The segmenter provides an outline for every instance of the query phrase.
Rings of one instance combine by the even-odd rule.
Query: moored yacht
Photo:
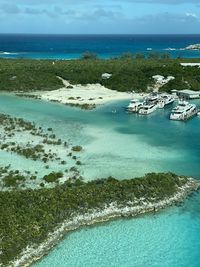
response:
[[[143,102],[138,101],[140,100],[135,99],[131,100],[131,101],[127,107],[128,108],[126,108],[128,112],[138,112],[141,107],[143,106]]]
[[[139,113],[139,114],[143,115],[147,115],[151,113],[156,110],[157,105],[155,104],[145,104],[140,108]]]
[[[158,101],[158,105],[157,103],[158,108],[163,108],[167,105],[172,104],[175,100],[175,99],[172,95],[168,94],[161,94],[159,99]]]
[[[173,120],[183,120],[183,121],[188,119],[197,114],[198,111],[196,106],[195,104],[191,104],[185,101],[180,101],[178,105],[174,108],[173,108],[171,113],[170,115],[170,119]]]
[[[146,97],[145,102],[149,104],[149,105],[156,104],[158,103],[159,97],[157,93],[152,93],[150,94]]]

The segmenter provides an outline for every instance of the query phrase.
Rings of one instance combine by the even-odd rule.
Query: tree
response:
[[[137,53],[135,56],[136,59],[145,59],[145,55],[142,53]]]
[[[169,53],[165,52],[167,53],[162,53],[161,55],[161,59],[170,59],[171,57],[170,53]]]
[[[93,52],[87,51],[83,53],[82,58],[82,59],[87,60],[91,60],[89,59],[93,60],[97,59],[97,54]]]
[[[126,52],[122,53],[123,54],[119,57],[122,59],[132,59],[133,58],[133,54],[130,52]]]
[[[149,59],[158,60],[160,57],[159,53],[155,52],[152,52],[148,54],[148,57]]]

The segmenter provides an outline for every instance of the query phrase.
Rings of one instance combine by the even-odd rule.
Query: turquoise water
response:
[[[81,155],[81,160],[84,164],[81,168],[82,175],[87,179],[93,179],[110,175],[120,178],[129,178],[141,175],[150,171],[171,171],[200,178],[200,145],[199,140],[200,118],[196,117],[186,123],[169,121],[168,117],[171,107],[164,110],[158,110],[148,117],[126,114],[123,108],[127,104],[127,100],[100,107],[93,111],[84,111],[56,104],[51,104],[36,100],[29,100],[8,95],[0,94],[0,111],[16,116],[35,121],[38,126],[53,127],[58,136],[73,143],[82,145],[85,149]],[[181,206],[168,209],[159,214],[145,216],[135,219],[115,221],[95,227],[85,228],[69,235],[46,257],[33,266],[37,267],[56,266],[60,267],[69,266],[132,266],[136,267],[145,266],[167,266],[200,267],[199,253],[200,249],[200,194],[196,193]],[[25,164],[30,166],[21,159],[17,158],[13,163],[17,166]],[[0,160],[0,165],[9,162],[9,157],[2,156]],[[116,107],[117,113],[110,112]]]
[[[37,125],[45,128],[52,127],[57,135],[59,137],[74,144],[78,144],[84,146],[84,153],[80,154],[83,165],[80,170],[86,179],[92,179],[106,177],[112,175],[118,178],[130,178],[141,175],[151,171],[173,171],[182,174],[191,175],[198,178],[200,175],[199,156],[200,152],[199,133],[200,127],[200,118],[197,117],[185,123],[169,121],[168,117],[171,108],[163,110],[158,110],[153,114],[147,117],[135,115],[129,115],[125,113],[123,107],[127,105],[127,101],[116,103],[101,107],[93,111],[84,111],[56,104],[52,104],[34,100],[29,100],[7,95],[1,95],[0,100],[0,112],[4,112],[16,116],[22,117],[31,121],[35,121]],[[112,113],[113,108],[117,108],[117,113]]]
[[[199,207],[200,201],[200,194],[194,196],[181,207],[172,208],[159,214],[145,216],[134,219],[114,221],[100,226],[86,228],[68,235],[54,250],[50,252],[49,256],[34,265],[34,267],[46,267],[53,266],[62,267],[67,266],[80,267],[84,266],[93,267],[93,266],[104,267],[110,266],[117,267],[200,267],[200,261],[199,255],[200,247],[200,211]]]

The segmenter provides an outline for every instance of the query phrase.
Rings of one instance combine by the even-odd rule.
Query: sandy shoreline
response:
[[[48,91],[40,91],[27,93],[19,92],[16,94],[19,96],[31,97],[47,101],[56,102],[67,105],[76,105],[78,106],[89,105],[94,107],[98,105],[102,105],[108,103],[112,101],[124,100],[139,99],[143,98],[145,94],[141,94],[128,92],[120,92],[106,88],[100,84],[91,84],[83,85],[79,84],[75,85],[70,84],[69,82],[58,77],[58,78],[62,80],[64,87],[56,90]]]
[[[122,92],[114,90],[109,89],[102,85],[98,83],[94,84],[89,84],[83,85],[79,84],[73,85],[75,84],[70,84],[70,82],[61,78],[62,77],[56,77],[61,80],[63,84],[63,87],[59,89],[50,91],[23,92],[16,92],[16,96],[21,96],[40,99],[45,101],[56,102],[67,105],[81,107],[84,109],[92,109],[99,105],[102,105],[111,102],[121,100],[129,100],[133,99],[144,100],[149,93],[145,92],[139,93],[133,91],[127,92]],[[171,80],[176,79],[172,76],[165,77],[160,75],[156,75],[151,77],[154,79],[154,86],[148,89],[154,92],[158,93],[161,87],[168,83]]]
[[[63,104],[77,104],[81,105],[85,104],[98,105],[104,104],[110,101],[115,100],[131,99],[131,94],[124,92],[120,92],[108,89],[100,84],[91,84],[83,85],[79,84],[75,85],[70,84],[69,81],[67,81],[59,77],[58,78],[62,80],[64,87],[60,89],[43,93],[40,97],[44,100],[53,101],[57,101]]]
[[[50,250],[63,238],[66,233],[76,230],[84,226],[88,226],[124,217],[132,217],[137,216],[141,214],[157,211],[182,201],[187,198],[188,195],[200,188],[200,183],[195,180],[190,178],[186,184],[180,188],[179,188],[177,193],[171,197],[163,199],[162,201],[156,202],[152,200],[148,201],[144,199],[138,199],[137,202],[131,202],[124,206],[120,205],[120,206],[116,203],[112,203],[108,206],[107,206],[102,210],[93,210],[88,212],[88,213],[77,215],[73,218],[65,221],[61,224],[57,228],[54,232],[49,234],[47,240],[38,246],[27,247],[16,260],[9,265],[13,267],[25,267],[29,266],[36,261],[47,255]]]

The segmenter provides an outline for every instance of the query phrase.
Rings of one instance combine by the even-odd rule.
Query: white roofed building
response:
[[[188,89],[184,89],[186,90],[177,91],[177,95],[182,98],[187,99],[195,99],[200,98],[200,91],[195,91]]]
[[[108,73],[103,73],[102,75],[102,79],[107,79],[111,78],[112,74]]]

